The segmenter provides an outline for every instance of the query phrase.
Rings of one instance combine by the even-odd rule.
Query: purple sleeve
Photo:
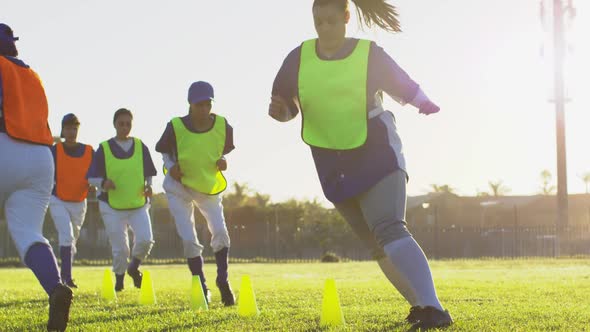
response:
[[[225,143],[223,151],[223,155],[230,153],[233,149],[234,151],[235,147],[233,141],[233,129],[231,125],[230,126],[226,119],[226,132]]]
[[[50,151],[51,151],[54,163],[54,182],[57,183],[57,171],[58,173],[57,166],[57,159],[56,157],[57,153],[56,148],[56,144],[55,144],[50,147]],[[1,77],[0,79],[0,88],[1,86]],[[55,190],[55,184],[54,187],[53,191],[56,191]],[[0,96],[0,103],[1,101],[1,95]],[[1,103],[0,105],[0,110],[1,108]],[[53,192],[51,193],[54,194]],[[1,93],[1,89],[0,92]]]
[[[165,130],[160,139],[156,145],[156,151],[160,153],[172,155],[176,155],[176,141],[174,132],[173,127],[171,122],[168,122],[166,126]]]
[[[155,176],[157,175],[157,172],[149,151],[149,150],[146,145],[142,143],[143,153],[143,161],[144,173],[144,177]]]
[[[301,50],[300,46],[290,52],[283,62],[283,63],[276,76],[273,84],[272,95],[278,95],[282,97],[287,101],[289,109],[294,117],[300,112],[296,102],[298,98],[298,77],[300,60]]]
[[[91,166],[92,168],[92,164],[94,160],[96,152],[95,151],[92,146],[88,145],[90,147],[91,151],[91,162],[89,168],[89,170]]]
[[[56,148],[56,144],[55,144],[50,147],[50,151],[51,151],[54,162],[55,164],[56,158],[56,153],[57,155]]]
[[[86,177],[87,178],[104,178],[106,177],[104,152],[101,144],[93,156],[91,165]]]
[[[4,109],[3,108],[3,89],[2,78],[2,74],[0,71],[0,110]]]
[[[393,99],[403,104],[411,102],[419,91],[419,85],[414,81],[410,77],[382,48],[373,42],[371,44],[368,73],[368,92],[373,96],[378,91],[384,91]]]

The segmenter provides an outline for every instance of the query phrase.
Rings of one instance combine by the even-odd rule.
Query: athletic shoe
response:
[[[54,289],[49,297],[49,317],[47,325],[47,331],[65,331],[69,318],[69,312],[73,296],[72,290],[67,286],[63,284],[58,284],[58,286]]]
[[[65,284],[66,285],[70,288],[78,288],[77,284],[75,283],[73,279],[66,281]]]
[[[131,276],[133,280],[135,288],[141,288],[143,274],[138,270],[128,270],[127,272],[129,276]]]
[[[421,317],[422,317],[423,308],[419,306],[412,306],[408,315],[405,320],[409,323],[413,323],[411,324],[417,323],[419,322]]]
[[[414,330],[420,329],[424,330],[447,327],[453,324],[453,320],[451,316],[447,310],[443,311],[437,309],[431,306],[426,306],[428,307],[423,308],[421,314],[420,321],[412,326],[413,331]]]
[[[235,305],[235,298],[229,282],[218,282],[217,280],[216,284],[220,291],[221,295],[221,299],[222,303],[226,306],[231,306]]]

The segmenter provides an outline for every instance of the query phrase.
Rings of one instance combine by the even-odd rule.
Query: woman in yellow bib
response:
[[[346,37],[346,27],[351,15],[347,0],[314,0],[312,9],[317,38],[305,41],[287,56],[275,79],[268,115],[281,122],[292,120],[300,111],[302,116],[302,139],[310,146],[319,178],[325,195],[371,251],[385,275],[411,305],[410,313],[406,320],[421,329],[444,327],[453,323],[451,316],[442,306],[437,296],[427,260],[422,250],[407,229],[405,220],[407,176],[401,141],[397,133],[394,115],[382,108],[383,91],[402,104],[409,103],[426,115],[438,112],[439,108],[427,98],[418,85],[395,62],[382,48],[372,41]],[[359,20],[368,26],[375,25],[391,32],[400,32],[396,9],[384,0],[353,0],[359,13]]]
[[[98,188],[99,209],[112,247],[113,261],[113,271],[116,276],[115,290],[120,291],[124,289],[124,281],[125,271],[132,277],[135,287],[141,288],[142,274],[139,270],[139,265],[148,255],[154,243],[149,213],[152,177],[157,173],[148,149],[140,139],[129,136],[132,126],[133,115],[129,110],[122,108],[115,112],[113,122],[117,136],[101,143],[95,154],[88,176],[90,183]],[[128,228],[132,229],[134,237],[131,263],[128,262],[130,251],[128,237]]]
[[[183,242],[185,256],[192,275],[200,277],[207,301],[210,301],[210,293],[206,285],[203,269],[202,251],[204,247],[200,244],[195,230],[194,207],[198,208],[206,219],[211,235],[211,246],[215,254],[217,269],[216,284],[220,291],[222,303],[227,306],[235,305],[234,296],[228,280],[228,260],[230,241],[224,217],[221,194],[226,188],[227,183],[222,173],[228,167],[224,155],[233,150],[233,130],[224,117],[211,113],[214,95],[213,88],[208,82],[198,81],[190,86],[188,96],[189,114],[183,117],[176,117],[170,121],[156,147],[156,151],[162,153],[165,168],[169,170],[162,185],[167,195],[170,210],[175,220],[177,231]]]

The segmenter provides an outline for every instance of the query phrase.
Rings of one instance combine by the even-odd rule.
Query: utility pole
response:
[[[573,0],[566,0],[568,4],[564,6],[563,0],[549,0],[553,2],[553,43],[554,53],[554,98],[551,102],[555,103],[556,121],[557,174],[557,207],[558,209],[556,223],[557,228],[559,229],[568,225],[568,194],[567,185],[566,152],[565,123],[565,106],[566,100],[564,76],[564,63],[566,52],[565,23],[565,15],[568,14],[571,21],[575,16],[575,10],[573,6]],[[544,20],[544,4],[541,0],[541,19]]]

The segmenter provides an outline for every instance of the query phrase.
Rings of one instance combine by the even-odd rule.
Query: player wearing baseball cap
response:
[[[211,246],[215,254],[217,269],[216,284],[220,291],[222,303],[227,306],[235,305],[234,296],[228,280],[228,260],[230,240],[224,217],[221,194],[228,185],[222,171],[226,170],[228,164],[223,156],[233,150],[233,130],[224,117],[211,112],[214,95],[213,87],[208,82],[198,81],[191,85],[188,92],[189,114],[182,117],[175,117],[168,123],[164,132],[156,147],[156,151],[162,153],[165,169],[169,170],[163,184],[168,199],[170,211],[174,218],[177,231],[183,242],[184,252],[191,275],[199,275],[207,301],[211,298],[205,282],[202,253],[204,247],[200,244],[195,230],[194,207],[198,208],[206,219],[211,235]]]
[[[47,239],[42,234],[43,221],[49,202],[54,181],[54,162],[49,148],[53,143],[53,138],[48,125],[48,103],[42,83],[37,73],[21,60],[17,58],[18,52],[15,43],[18,39],[8,25],[0,22],[0,152],[0,168],[3,172],[0,178],[0,209],[3,209],[10,233],[22,260],[33,272],[49,297],[49,316],[47,327],[50,331],[64,331],[67,325],[70,307],[73,296],[72,290],[62,282],[55,257]]]
[[[64,283],[72,288],[78,288],[72,277],[72,268],[73,258],[76,252],[76,245],[87,210],[87,202],[86,198],[90,187],[86,175],[91,164],[94,151],[91,146],[76,142],[80,123],[76,115],[69,113],[62,118],[60,137],[64,139],[51,147],[55,165],[55,183],[49,205],[49,211],[58,233],[59,247],[61,262],[61,277]]]

